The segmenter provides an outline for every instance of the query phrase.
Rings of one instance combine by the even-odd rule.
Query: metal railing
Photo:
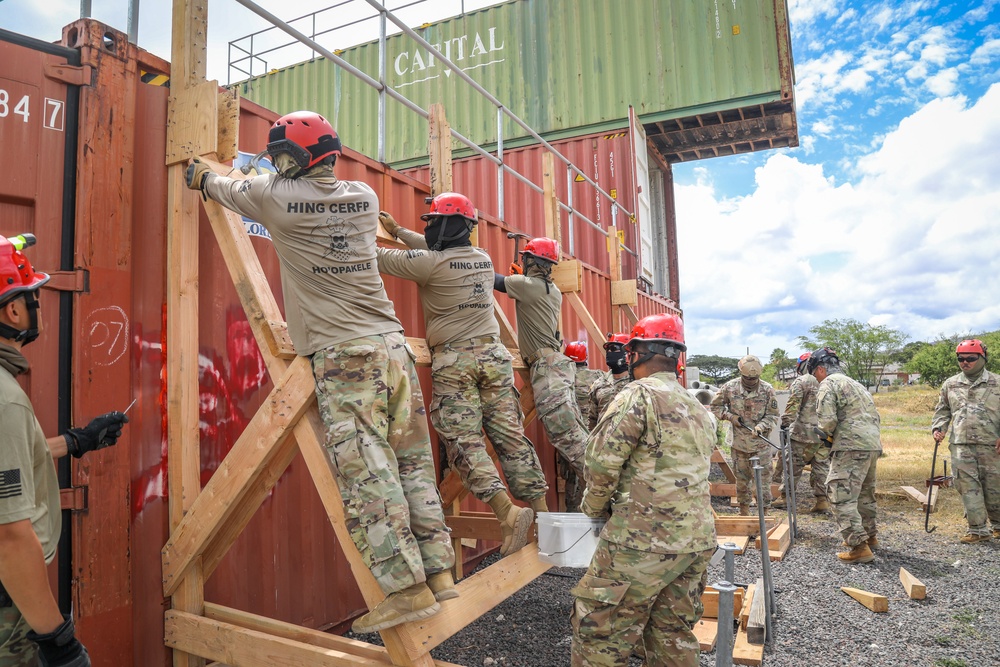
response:
[[[386,119],[387,98],[391,98],[425,119],[429,119],[429,112],[386,84],[386,43],[389,21],[455,74],[478,94],[488,100],[497,109],[497,142],[496,155],[492,154],[454,129],[450,130],[452,137],[497,167],[498,219],[504,223],[504,174],[509,174],[537,193],[543,194],[544,188],[503,162],[504,146],[503,125],[505,117],[520,127],[566,167],[568,203],[557,198],[559,209],[568,213],[569,255],[575,255],[574,219],[578,218],[605,236],[617,240],[616,218],[618,210],[632,218],[632,213],[623,207],[604,189],[492,94],[378,1],[363,0],[378,13],[328,29],[317,31],[316,16],[355,1],[345,0],[326,9],[285,22],[250,0],[235,1],[271,23],[271,27],[230,42],[230,67],[252,78],[254,60],[262,62],[267,73],[267,63],[261,56],[292,45],[295,41],[259,51],[254,50],[255,39],[273,30],[281,30],[298,42],[344,69],[378,92],[378,160],[385,163]],[[317,42],[315,38],[377,17],[379,21],[379,80],[374,79]],[[611,204],[612,221],[608,230],[592,220],[573,206],[572,190],[578,176]],[[308,35],[290,24],[310,20],[311,31]],[[427,0],[414,0],[398,7],[396,11],[422,3]],[[234,49],[246,54],[233,62],[231,55]],[[622,244],[622,249],[636,258],[637,252]],[[249,71],[233,65],[249,61]],[[249,51],[238,44],[249,39]]]

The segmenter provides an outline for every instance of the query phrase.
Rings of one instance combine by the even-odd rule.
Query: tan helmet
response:
[[[746,355],[738,363],[738,368],[741,375],[750,378],[759,378],[763,369],[761,362],[755,355]]]

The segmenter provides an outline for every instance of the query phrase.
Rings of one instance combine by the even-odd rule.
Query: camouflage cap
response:
[[[757,378],[761,375],[763,368],[759,359],[753,355],[746,355],[738,363],[738,368],[741,375],[750,378]]]

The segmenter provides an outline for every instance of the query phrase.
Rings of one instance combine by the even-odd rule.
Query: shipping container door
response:
[[[639,277],[654,285],[656,272],[653,222],[650,213],[650,196],[649,173],[646,134],[642,125],[637,119],[634,108],[630,106],[629,111],[630,134],[633,144],[634,165],[633,170],[633,184],[636,195],[635,213],[640,234],[640,266]]]
[[[25,251],[36,270],[51,274],[51,282],[40,292],[42,335],[22,351],[31,364],[30,372],[19,378],[29,396],[45,434],[51,437],[69,427],[70,353],[73,291],[75,279],[72,269],[72,218],[77,88],[66,83],[78,74],[79,53],[73,50],[0,30],[0,158],[3,164],[3,176],[0,180],[0,233],[8,237],[26,232],[36,236],[38,244]],[[71,598],[69,526],[68,510],[64,515],[57,566],[49,569],[54,579],[57,571],[60,606],[68,612]],[[59,460],[60,487],[67,488],[70,481],[69,460]],[[64,504],[73,505],[73,494],[67,494]]]

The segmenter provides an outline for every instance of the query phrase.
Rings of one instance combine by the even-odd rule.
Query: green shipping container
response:
[[[627,127],[628,107],[633,104],[653,144],[668,162],[797,144],[786,0],[514,0],[420,28],[416,31],[547,140]],[[333,63],[321,57],[236,84],[244,96],[279,113],[312,108],[331,119],[346,144],[370,156],[377,156],[378,92]],[[387,38],[387,84],[426,110],[433,102],[443,102],[452,128],[487,148],[497,142],[497,109],[410,37],[402,33]],[[386,162],[401,168],[418,165],[427,154],[427,123],[420,116],[389,97],[387,104]],[[340,51],[341,58],[377,80],[379,75],[378,41]],[[506,119],[503,132],[505,148],[529,142],[524,129]]]

